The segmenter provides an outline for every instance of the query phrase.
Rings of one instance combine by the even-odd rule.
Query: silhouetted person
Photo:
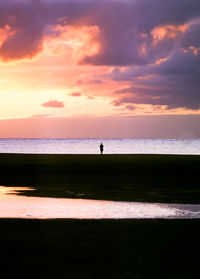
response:
[[[103,154],[103,151],[104,147],[102,143],[100,145],[100,153]]]

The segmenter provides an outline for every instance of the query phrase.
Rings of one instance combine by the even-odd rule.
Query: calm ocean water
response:
[[[200,155],[200,139],[0,139],[0,153],[22,153],[65,154],[99,154],[99,146],[102,141],[104,148],[104,154],[189,154]]]

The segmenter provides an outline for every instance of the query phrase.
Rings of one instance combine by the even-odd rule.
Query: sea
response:
[[[57,139],[48,139],[44,138],[40,139],[19,139],[21,138],[13,139],[8,139],[2,138],[0,141],[0,153],[11,153],[34,154],[100,154],[99,145],[102,143],[104,146],[104,154],[167,154],[200,155],[200,139],[145,139],[123,138],[99,138]]]

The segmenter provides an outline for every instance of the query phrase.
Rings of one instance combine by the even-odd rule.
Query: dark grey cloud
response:
[[[196,56],[190,52],[185,53],[183,50],[176,50],[167,61],[158,65],[148,65],[139,69],[129,68],[126,72],[115,71],[109,75],[115,80],[124,80],[129,81],[129,87],[122,88],[116,91],[115,93],[118,97],[114,104],[118,106],[125,104],[141,104],[164,105],[169,109],[172,109],[180,107],[196,110],[200,109],[200,67],[199,69],[200,61],[200,56]]]

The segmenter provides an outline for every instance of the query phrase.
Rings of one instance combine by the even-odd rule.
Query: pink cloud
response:
[[[50,100],[50,101],[43,103],[42,106],[46,107],[59,108],[63,108],[64,107],[64,103],[60,101],[54,100]]]
[[[94,100],[94,97],[92,96],[87,96],[88,99],[93,100]]]
[[[69,95],[75,97],[80,97],[81,95],[82,94],[78,92],[74,92]]]
[[[126,105],[125,108],[132,111],[136,109],[137,108],[133,105]]]
[[[32,118],[47,118],[52,116],[52,114],[35,114],[37,115],[33,115]]]

